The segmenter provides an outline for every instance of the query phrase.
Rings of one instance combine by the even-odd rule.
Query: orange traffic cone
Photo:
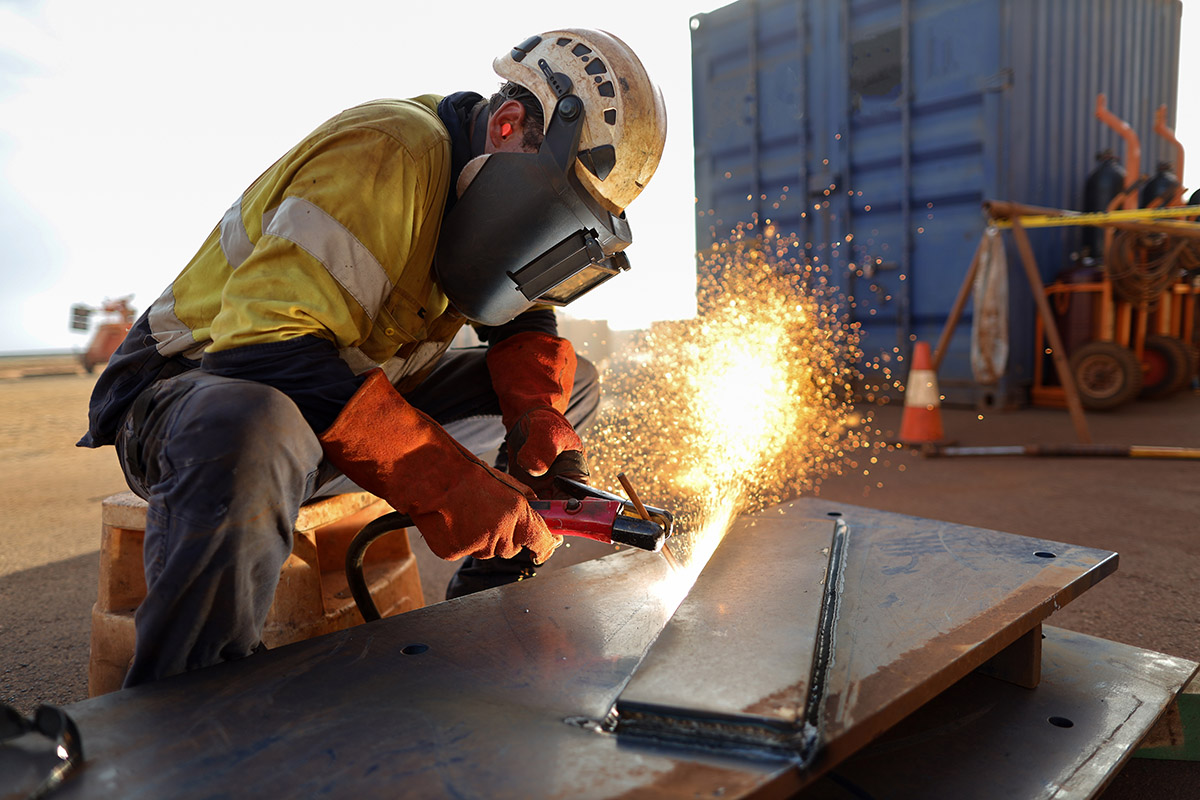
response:
[[[912,445],[943,442],[944,434],[940,412],[940,397],[928,343],[918,341],[915,345],[909,379],[904,391],[904,409],[899,438],[902,443]]]

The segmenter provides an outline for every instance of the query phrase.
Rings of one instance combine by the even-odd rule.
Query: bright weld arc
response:
[[[648,502],[676,512],[678,533],[667,544],[682,566],[664,589],[684,595],[737,516],[812,491],[824,475],[840,472],[865,450],[879,449],[868,442],[869,420],[853,412],[852,385],[871,391],[854,367],[859,355],[856,325],[846,322],[847,300],[838,296],[823,268],[798,258],[795,238],[771,234],[755,238],[741,227],[731,239],[702,252],[701,315],[693,320],[657,324],[637,345],[621,354],[604,373],[606,401],[598,423],[589,436],[593,474],[611,476],[626,471]]]

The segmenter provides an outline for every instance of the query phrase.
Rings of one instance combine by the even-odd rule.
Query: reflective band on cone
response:
[[[913,362],[908,381],[904,390],[904,409],[899,438],[903,444],[915,444],[936,443],[945,440],[940,412],[940,397],[928,343],[917,342],[914,349]]]

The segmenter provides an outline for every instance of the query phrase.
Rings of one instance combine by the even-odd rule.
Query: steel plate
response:
[[[860,800],[865,797],[886,797],[892,800],[922,800],[933,797],[985,800],[1083,800],[1097,796],[1198,667],[1194,662],[1047,626],[1043,643],[1043,681],[1033,691],[978,674],[971,674],[799,795],[802,800]]]
[[[627,551],[527,581],[267,652],[258,656],[68,706],[80,728],[88,762],[55,797],[183,798],[289,796],[556,798],[788,796],[810,779],[787,760],[752,760],[736,753],[688,749],[601,733],[597,729],[679,604],[683,591],[659,555]],[[786,722],[803,692],[810,662],[797,642],[810,641],[824,555],[837,513],[849,528],[843,600],[836,632],[825,719],[830,762],[906,715],[1116,566],[1114,554],[833,504],[801,502],[741,521],[714,558],[712,575],[749,567],[736,587],[695,586],[680,624],[709,604],[725,603],[726,626],[749,651],[720,655],[718,635],[695,647],[674,636],[682,660],[673,674],[683,682],[697,669],[693,698],[718,704],[724,692],[737,699],[730,707]],[[769,617],[749,614],[764,597],[776,606]],[[1055,559],[1034,556],[1030,550],[1055,553]]]
[[[638,721],[627,729],[637,737],[666,730],[665,739],[709,748],[723,733],[732,748],[753,747],[752,735],[763,749],[777,751],[788,733],[802,746],[805,734],[797,720],[809,681],[821,575],[831,518],[844,522],[849,532],[832,662],[827,673],[819,745],[806,781],[852,753],[1037,626],[1040,622],[1117,567],[1116,553],[930,520],[805,499],[738,521],[616,702],[618,721],[628,713]],[[809,754],[798,746],[791,755],[805,765]]]
[[[626,551],[537,578],[270,651],[251,658],[84,701],[66,708],[78,722],[88,759],[84,769],[60,788],[54,798],[122,798],[303,797],[610,798],[628,795],[669,797],[722,790],[727,797],[749,796],[767,786],[793,792],[799,785],[779,764],[758,764],[660,749],[628,748],[587,722],[606,715],[620,689],[679,602],[661,555]]]

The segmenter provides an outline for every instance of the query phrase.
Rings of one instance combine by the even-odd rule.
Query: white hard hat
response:
[[[620,214],[648,183],[661,159],[666,137],[666,113],[660,90],[651,81],[638,57],[622,40],[605,31],[565,28],[533,36],[492,62],[496,74],[531,91],[542,104],[547,129],[559,98],[571,92],[583,101],[585,116],[575,173],[587,190],[612,213]]]

